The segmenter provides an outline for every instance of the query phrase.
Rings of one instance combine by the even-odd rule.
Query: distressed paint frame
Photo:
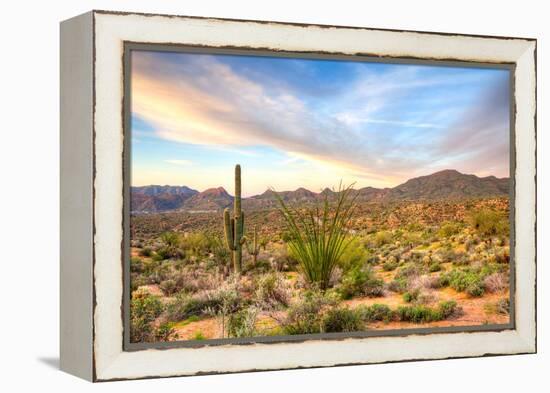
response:
[[[93,325],[83,329],[83,336],[90,332],[92,342],[91,355],[77,349],[73,357],[85,369],[91,366],[91,375],[80,373],[82,377],[96,381],[313,367],[525,353],[536,353],[536,39],[488,37],[358,28],[138,14],[129,14],[94,11],[80,18],[87,23],[91,17],[93,52],[92,85],[87,87],[93,98],[91,132],[86,126],[82,134],[91,133],[92,148],[89,157],[94,167],[89,175],[93,183],[93,202],[90,210],[82,213],[93,220],[93,245],[90,257],[93,271],[92,294],[84,290],[74,295],[87,307],[77,312],[75,305],[66,305],[66,311],[85,313],[92,309]],[[124,42],[138,42],[293,52],[350,55],[364,55],[389,58],[459,61],[514,64],[515,70],[516,189],[515,208],[516,311],[514,328],[502,331],[438,333],[392,337],[344,338],[337,340],[309,340],[299,343],[256,343],[245,345],[223,345],[194,348],[146,349],[127,352],[123,345],[123,321],[121,313],[123,290],[123,257],[121,249],[123,242],[123,60]],[[70,325],[71,319],[61,317],[62,328]],[[62,284],[68,280],[62,273]],[[72,164],[67,159],[61,166]],[[62,363],[67,354],[62,350]],[[84,278],[91,273],[84,269]],[[88,104],[79,101],[75,106]],[[68,94],[77,94],[67,89]]]

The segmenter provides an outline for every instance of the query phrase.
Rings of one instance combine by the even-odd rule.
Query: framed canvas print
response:
[[[536,43],[535,39],[481,36],[93,11],[61,23],[61,369],[92,381],[129,379],[528,353],[536,352]]]

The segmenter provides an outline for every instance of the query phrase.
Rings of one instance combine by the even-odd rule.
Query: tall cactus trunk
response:
[[[244,234],[244,213],[241,209],[241,170],[240,165],[236,165],[235,170],[235,186],[234,207],[233,216],[232,218],[228,207],[224,211],[224,229],[227,246],[232,253],[234,269],[235,273],[240,273],[242,270],[242,246],[245,241]]]

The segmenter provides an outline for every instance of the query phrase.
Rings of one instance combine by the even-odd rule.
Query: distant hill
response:
[[[231,205],[233,201],[233,197],[227,193],[227,192],[222,186],[217,188],[211,188],[196,194],[189,198],[182,206],[184,210],[207,211],[215,210],[216,211],[221,210]]]
[[[432,174],[411,179],[393,188],[380,188],[366,187],[358,190],[357,200],[361,202],[385,202],[389,201],[459,199],[507,195],[509,191],[509,178],[481,177],[461,173],[455,170],[444,170]],[[197,211],[220,211],[232,204],[233,198],[223,187],[213,188],[200,192],[184,186],[146,186],[142,187],[132,187],[132,212],[158,212],[174,210]],[[321,199],[326,194],[330,197],[336,193],[328,187],[318,194],[302,187],[294,191],[283,191],[278,193],[285,202],[293,204],[309,204]],[[263,209],[277,207],[278,203],[274,191],[267,189],[264,193],[247,198],[243,198],[243,209]]]
[[[388,198],[392,200],[445,199],[458,199],[475,197],[492,196],[508,194],[509,186],[509,178],[499,179],[493,176],[485,177],[481,178],[474,175],[463,174],[455,170],[444,170],[430,175],[411,179],[400,185],[390,190]]]
[[[158,212],[179,209],[187,199],[198,193],[198,191],[185,186],[172,186],[148,185],[150,186],[131,187],[131,211],[144,212]]]

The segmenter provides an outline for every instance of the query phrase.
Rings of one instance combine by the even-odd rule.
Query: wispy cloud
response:
[[[193,162],[189,160],[177,159],[169,159],[164,161],[167,163],[174,164],[174,165],[187,166],[193,165]]]
[[[232,150],[237,154],[254,155],[256,146],[269,146],[291,157],[285,164],[295,163],[294,157],[319,165],[335,168],[373,183],[390,185],[413,176],[448,167],[472,173],[484,173],[488,171],[498,176],[507,176],[508,122],[508,77],[496,77],[488,70],[443,69],[435,67],[366,65],[362,63],[320,64],[297,60],[271,67],[267,59],[247,58],[235,60],[234,57],[134,52],[132,80],[132,113],[152,126],[157,137],[169,141]],[[295,74],[303,75],[303,81],[296,80]]]

